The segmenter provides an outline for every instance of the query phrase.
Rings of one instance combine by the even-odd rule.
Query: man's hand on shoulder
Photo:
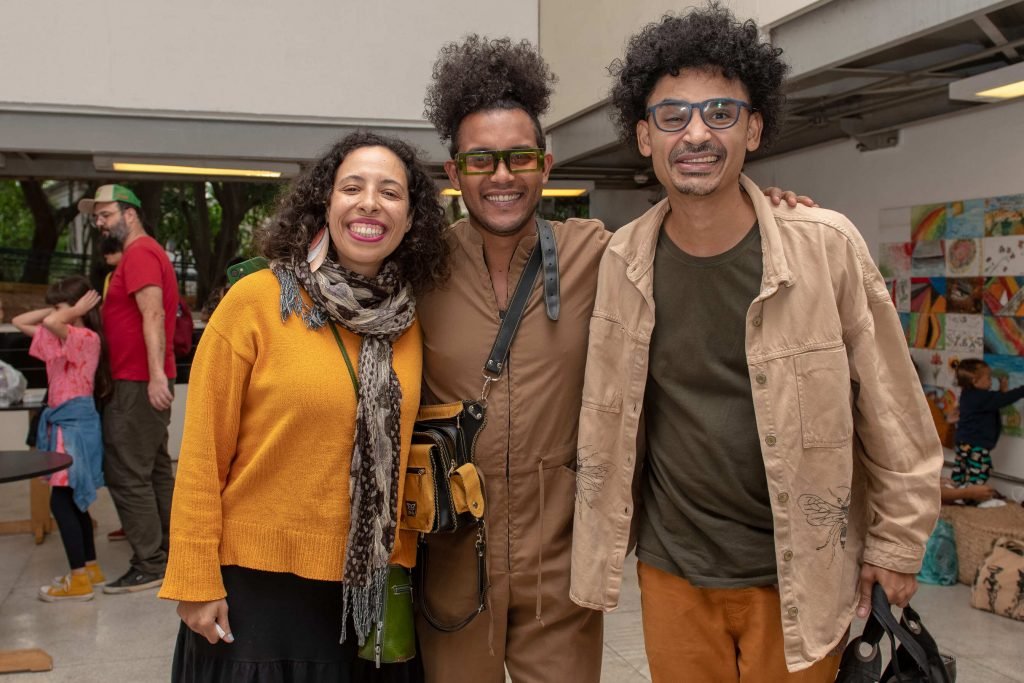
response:
[[[173,395],[170,390],[168,384],[168,378],[162,373],[157,377],[151,377],[148,383],[147,391],[149,400],[152,406],[157,410],[165,410],[170,408],[173,400]]]
[[[798,203],[811,208],[815,208],[819,206],[812,198],[802,195],[796,195],[795,192],[787,190],[785,191],[777,187],[772,186],[763,189],[763,194],[768,197],[774,206],[779,206],[784,200],[790,208],[795,208]]]
[[[859,587],[860,597],[856,612],[859,618],[866,618],[871,610],[871,595],[873,586],[876,582],[881,585],[885,592],[890,604],[904,608],[918,589],[916,575],[897,572],[866,563],[861,567]]]

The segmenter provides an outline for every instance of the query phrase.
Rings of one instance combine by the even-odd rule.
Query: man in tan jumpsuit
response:
[[[554,322],[547,317],[539,278],[531,294],[502,376],[488,392],[487,422],[476,447],[477,464],[485,477],[488,569],[490,582],[489,609],[460,631],[444,634],[420,618],[418,631],[427,681],[504,682],[506,665],[513,681],[599,682],[602,657],[602,616],[572,603],[568,598],[572,524],[576,481],[574,463],[589,321],[594,299],[598,263],[610,236],[599,221],[573,219],[553,225],[560,276],[560,318]],[[537,119],[547,108],[552,78],[547,66],[530,44],[472,37],[442,50],[427,99],[427,115],[450,145],[452,160],[445,165],[453,186],[461,190],[469,215],[451,228],[452,272],[449,284],[417,303],[424,336],[424,400],[446,402],[478,397],[483,383],[482,370],[509,299],[537,239],[535,216],[552,163]],[[475,531],[429,538],[425,596],[437,618],[451,623],[470,613],[477,604]],[[473,158],[484,166],[467,166],[461,152],[520,150],[516,157]]]
[[[590,318],[595,298],[598,266],[611,235],[597,219],[553,222],[560,278],[560,314],[556,322],[547,318],[541,282],[535,283],[502,376],[488,391],[487,421],[476,446],[476,463],[485,477],[488,570],[490,582],[489,609],[459,631],[445,634],[420,618],[416,625],[427,682],[503,683],[506,667],[514,682],[596,683],[600,678],[603,646],[601,613],[579,607],[569,600],[571,539],[576,489],[576,446]],[[537,238],[535,217],[554,157],[547,152],[539,118],[546,110],[554,77],[533,46],[504,39],[490,40],[474,36],[442,48],[427,95],[425,114],[448,144],[452,158],[445,167],[453,186],[461,191],[469,216],[451,227],[452,271],[448,284],[417,302],[424,339],[424,402],[449,402],[479,397],[483,383],[482,371],[508,303]],[[471,529],[451,536],[430,536],[424,596],[435,616],[445,623],[458,622],[478,605],[475,532]],[[795,195],[768,188],[772,203],[797,203]]]

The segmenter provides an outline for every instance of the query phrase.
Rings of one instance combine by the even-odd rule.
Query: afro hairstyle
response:
[[[514,42],[508,38],[489,39],[472,33],[461,42],[449,43],[442,48],[433,67],[431,84],[426,92],[424,116],[435,126],[443,142],[447,142],[453,159],[458,150],[457,133],[462,120],[471,113],[496,109],[522,109],[530,116],[537,134],[539,148],[545,148],[545,141],[539,119],[548,109],[552,88],[557,79],[534,46],[527,41]]]
[[[739,79],[749,93],[752,109],[760,114],[763,121],[762,146],[769,146],[777,135],[781,126],[785,99],[781,86],[790,67],[781,59],[782,50],[760,40],[757,25],[752,21],[739,22],[730,11],[716,2],[710,2],[705,8],[692,10],[684,16],[665,14],[659,22],[648,24],[629,40],[624,58],[614,60],[608,69],[615,80],[610,93],[613,120],[622,140],[636,147],[636,124],[647,117],[647,99],[659,80],[666,75],[677,76],[681,70],[690,68],[718,70],[726,79]]]

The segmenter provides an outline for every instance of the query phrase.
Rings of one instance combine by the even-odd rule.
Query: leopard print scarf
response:
[[[380,615],[398,523],[396,516],[399,475],[402,390],[393,367],[393,342],[412,325],[415,317],[415,301],[410,287],[400,279],[396,264],[386,264],[374,279],[348,271],[328,258],[314,274],[303,259],[290,262],[275,261],[270,266],[280,282],[282,321],[294,313],[311,329],[319,329],[331,321],[362,337],[358,367],[358,398],[354,444],[349,479],[351,510],[344,566],[341,643],[345,641],[347,618],[351,613],[360,647]],[[299,287],[308,293],[313,305],[307,307],[300,294]]]

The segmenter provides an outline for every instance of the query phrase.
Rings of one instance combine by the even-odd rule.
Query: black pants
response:
[[[55,486],[51,488],[50,509],[57,523],[68,560],[71,569],[82,569],[87,561],[95,561],[96,557],[92,520],[88,512],[80,510],[74,502],[72,488],[64,486]]]
[[[225,565],[221,570],[227,594],[228,618],[235,641],[229,645],[221,641],[213,645],[181,623],[173,657],[171,679],[173,683],[337,683],[415,683],[423,680],[418,658],[403,664],[384,665],[378,670],[372,662],[358,658],[354,628],[349,620],[347,642],[340,644],[342,601],[342,582],[317,581],[286,573],[276,573]]]

